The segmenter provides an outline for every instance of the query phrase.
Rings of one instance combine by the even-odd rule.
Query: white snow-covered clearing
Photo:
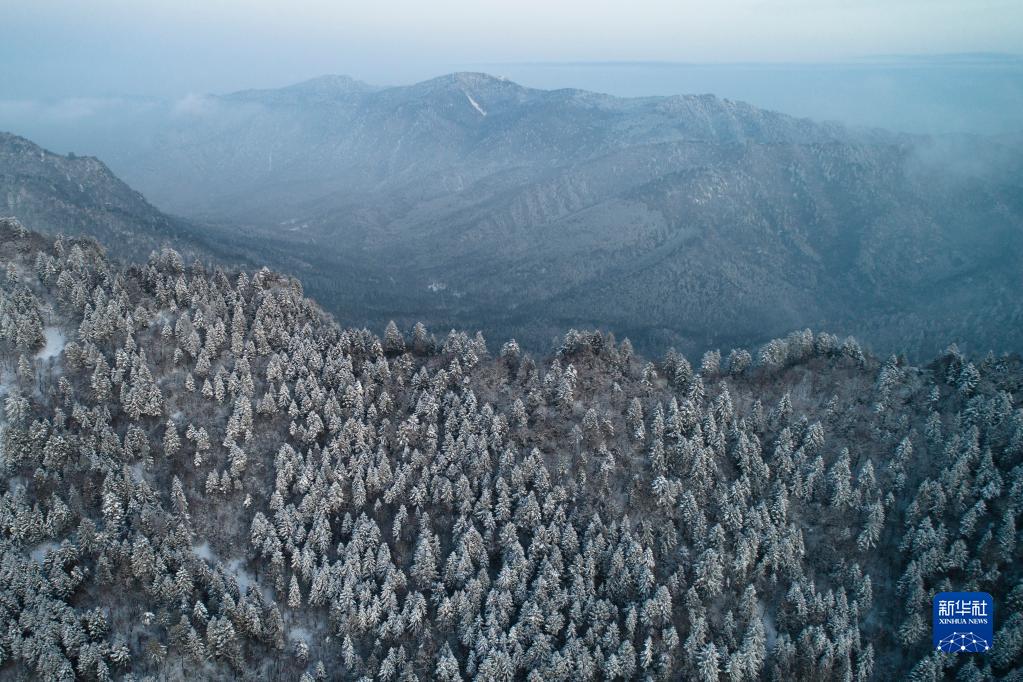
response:
[[[211,562],[215,560],[211,549],[208,543],[204,542],[200,544],[193,546],[192,550],[196,555],[205,560]]]
[[[238,584],[239,590],[243,594],[252,589],[258,589],[268,601],[274,601],[272,593],[257,581],[255,577],[244,568],[243,560],[237,558],[229,560],[226,564],[227,569],[235,578]]]
[[[60,546],[51,541],[46,541],[34,546],[29,553],[32,559],[39,563],[43,563],[47,554],[53,550],[57,549]]]
[[[244,594],[255,581],[254,577],[244,568],[240,559],[231,559],[226,565],[228,569],[235,577],[238,583],[239,588]]]
[[[240,592],[244,594],[250,589],[258,589],[268,601],[274,601],[274,596],[268,588],[260,584],[256,578],[244,568],[244,563],[242,559],[236,558],[221,562],[207,542],[203,542],[192,547],[192,551],[195,555],[213,565],[220,563],[227,572],[235,578]]]
[[[36,358],[44,361],[59,356],[66,344],[66,336],[60,328],[55,326],[48,326],[44,328],[45,343],[42,349],[36,354]]]

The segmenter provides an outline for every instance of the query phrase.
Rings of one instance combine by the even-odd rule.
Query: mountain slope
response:
[[[63,156],[47,151],[23,138],[0,132],[0,213],[15,217],[33,229],[70,235],[91,235],[109,245],[118,253],[143,259],[153,249],[167,242],[187,248],[197,231],[184,221],[167,216],[147,202],[143,196],[115,177],[100,160],[90,157]]]
[[[637,145],[676,140],[728,144],[754,140],[770,143],[835,140],[847,136],[840,127],[815,124],[709,96],[664,97],[629,100],[575,90],[538,91],[484,74],[457,73],[410,86],[377,89],[340,77],[326,77],[278,90],[259,90],[203,98],[201,103],[171,121],[156,144],[122,166],[134,184],[177,212],[198,211],[217,217],[236,217],[251,208],[271,212],[261,218],[287,218],[290,207],[330,193],[363,193],[378,188],[389,193],[406,192],[418,200],[449,193],[453,189],[510,168],[526,168],[532,174]],[[229,195],[242,198],[242,205],[226,206],[222,200]],[[273,207],[282,198],[285,206]]]
[[[538,91],[483,74],[457,73],[409,86],[377,89],[342,77],[325,77],[286,88],[208,97],[167,120],[153,143],[117,166],[133,183],[179,214],[221,222],[272,241],[289,262],[267,259],[303,277],[311,294],[344,319],[378,326],[395,314],[410,323],[416,314],[439,326],[475,326],[545,348],[564,326],[600,326],[630,335],[643,349],[756,343],[798,326],[824,326],[856,334],[881,349],[928,357],[953,337],[978,349],[1023,349],[1023,308],[1017,293],[1023,278],[1023,158],[1019,141],[972,139],[952,143],[801,120],[707,95],[626,99],[574,90]]]
[[[1018,355],[970,359],[953,346],[924,367],[864,355],[855,340],[802,331],[724,360],[709,352],[697,368],[677,352],[649,362],[612,336],[571,330],[551,357],[532,357],[510,342],[493,358],[483,337],[453,330],[440,340],[419,325],[408,334],[389,324],[383,337],[339,325],[303,294],[297,281],[268,271],[209,270],[166,250],[143,267],[112,263],[90,242],[46,239],[0,222],[0,623],[0,679],[320,680],[757,680],[1018,679],[1023,671],[1023,546],[1018,529],[1023,508],[1023,366]],[[927,624],[938,591],[988,591],[996,601],[994,643],[983,656],[935,653]]]

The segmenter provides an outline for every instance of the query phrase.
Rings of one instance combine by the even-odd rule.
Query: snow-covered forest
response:
[[[865,353],[855,341],[807,329],[757,348],[646,359],[609,334],[569,330],[555,356],[531,357],[510,340],[390,324],[381,336],[339,324],[304,296],[300,282],[268,271],[226,272],[163,250],[141,265],[111,263],[92,240],[41,237],[10,220],[0,225],[0,430],[0,679],[261,680],[717,680],[1020,679],[1023,675],[1023,557],[1018,529],[1023,508],[1023,367],[1018,356],[965,357],[954,345],[925,367]],[[996,645],[990,654],[954,656],[930,651],[931,598],[944,590],[987,590],[997,599]]]

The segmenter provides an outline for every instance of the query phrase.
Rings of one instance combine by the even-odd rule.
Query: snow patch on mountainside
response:
[[[478,104],[468,92],[463,91],[468,101],[474,109],[478,112],[483,116],[487,116],[487,112]]]

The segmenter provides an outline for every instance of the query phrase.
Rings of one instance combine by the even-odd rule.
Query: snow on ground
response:
[[[59,356],[66,344],[66,335],[58,326],[46,326],[44,330],[45,343],[42,349],[36,353],[36,358],[44,362]],[[8,395],[15,386],[13,376],[0,369],[0,402]],[[4,430],[5,422],[0,409],[0,453],[2,453],[2,437]]]
[[[274,598],[272,592],[267,588],[259,583],[255,577],[244,568],[244,563],[242,559],[235,558],[222,563],[224,568],[228,574],[233,575],[238,585],[240,593],[244,594],[251,588],[260,590],[263,596],[272,602]],[[221,563],[206,541],[192,547],[193,553],[214,566]]]
[[[212,551],[208,543],[204,542],[200,544],[192,547],[193,551],[196,555],[205,560],[211,562],[215,561]]]
[[[276,597],[270,587],[260,583],[256,578],[244,568],[244,560],[235,558],[228,561],[226,565],[228,570],[235,578],[239,587],[239,591],[243,594],[250,590],[258,590],[262,596],[266,601],[271,603],[276,601]]]
[[[59,547],[60,546],[51,541],[46,541],[34,546],[29,553],[31,558],[37,562],[42,563],[49,552]]]
[[[51,358],[57,357],[63,350],[66,343],[66,336],[60,328],[55,326],[48,326],[44,328],[45,340],[45,346],[35,355],[39,359],[45,361]]]
[[[464,93],[467,98],[469,102],[475,110],[483,116],[487,116],[487,112],[476,102],[468,92]]]
[[[0,403],[7,396],[14,385],[12,377],[0,369]],[[5,422],[3,409],[0,409],[0,455],[3,455],[3,435],[5,428]]]
[[[242,559],[230,559],[226,565],[231,574],[235,576],[239,589],[242,594],[246,593],[253,584],[258,589],[262,589],[255,579],[244,567]]]
[[[309,644],[312,640],[312,635],[308,629],[298,626],[290,627],[287,634],[288,638],[297,641],[303,641]]]
[[[132,477],[135,483],[139,483],[145,480],[144,466],[141,462],[137,462],[129,466]]]

